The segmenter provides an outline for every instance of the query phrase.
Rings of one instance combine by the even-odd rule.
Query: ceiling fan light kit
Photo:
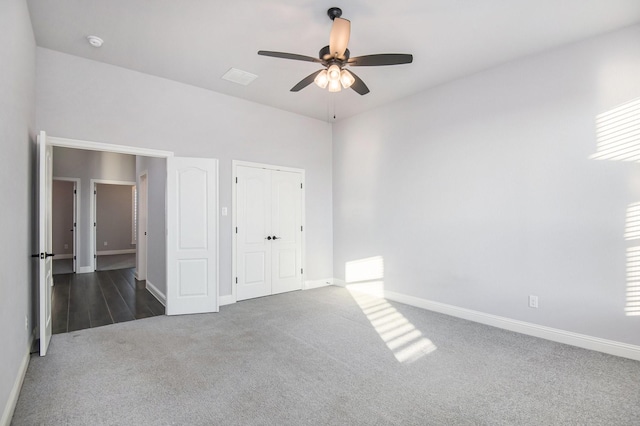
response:
[[[338,92],[344,89],[351,88],[362,96],[370,92],[368,87],[357,75],[345,69],[346,66],[374,66],[407,64],[412,62],[413,58],[412,54],[376,54],[350,58],[350,53],[347,47],[350,36],[350,21],[341,18],[342,10],[336,7],[332,7],[326,12],[333,22],[330,37],[329,45],[324,47],[320,50],[318,58],[302,55],[282,52],[268,51],[258,51],[259,55],[318,63],[326,68],[315,72],[306,77],[294,86],[290,91],[297,92],[306,87],[313,82],[322,89],[328,88],[328,92]]]

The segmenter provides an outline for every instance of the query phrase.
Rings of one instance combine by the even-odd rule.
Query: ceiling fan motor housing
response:
[[[327,13],[331,20],[333,20],[336,18],[340,18],[342,14],[342,10],[340,8],[336,7],[330,7],[332,8],[328,9]]]
[[[319,50],[319,59],[326,61],[332,58],[332,56],[330,53],[330,46],[326,46]],[[350,52],[349,49],[346,49],[343,55],[345,59],[341,60],[342,63],[346,63],[350,56]]]

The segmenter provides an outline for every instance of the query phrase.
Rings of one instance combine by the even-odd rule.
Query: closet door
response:
[[[285,171],[249,166],[237,166],[236,171],[237,180],[236,185],[236,300],[242,300],[295,290],[302,289],[302,174],[298,172]]]
[[[302,289],[302,243],[301,210],[302,190],[300,173],[272,171],[271,198],[272,203],[271,208],[271,228],[274,239],[271,243],[272,277],[272,294]]]
[[[241,300],[271,295],[271,263],[270,259],[271,241],[270,227],[271,221],[271,202],[270,198],[271,180],[271,171],[258,168],[238,166],[236,174],[237,178],[236,190],[237,230],[236,241],[237,247],[236,260],[237,264],[236,269],[237,276],[236,299]]]

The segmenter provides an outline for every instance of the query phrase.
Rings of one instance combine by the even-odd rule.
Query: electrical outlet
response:
[[[103,245],[106,246],[108,245],[107,241],[104,241]]]
[[[533,295],[529,295],[529,307],[532,308],[538,308],[538,296]]]

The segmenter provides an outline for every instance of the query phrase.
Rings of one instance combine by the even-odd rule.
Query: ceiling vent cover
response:
[[[222,77],[222,79],[236,83],[245,86],[249,85],[253,81],[257,78],[257,75],[252,74],[248,72],[233,68],[230,68]]]

